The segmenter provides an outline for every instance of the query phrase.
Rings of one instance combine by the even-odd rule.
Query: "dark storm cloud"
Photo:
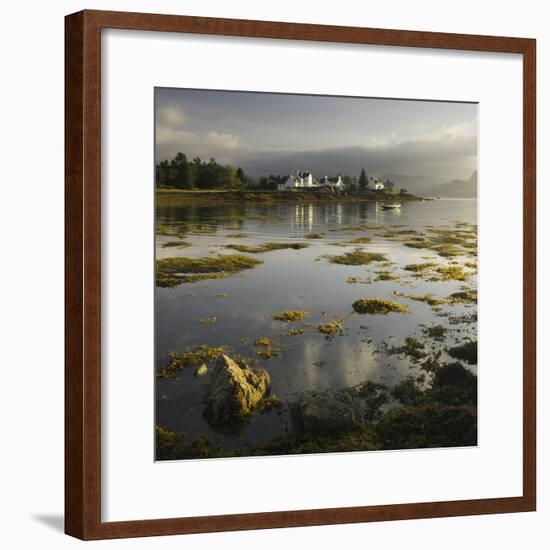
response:
[[[364,166],[371,174],[394,173],[431,175],[446,178],[468,178],[477,166],[477,106],[473,104],[297,95],[165,89],[156,89],[156,160],[170,158],[180,150],[189,157],[214,158],[220,162],[240,165],[251,175],[285,174],[297,169],[309,170],[318,176],[345,173],[355,174]]]

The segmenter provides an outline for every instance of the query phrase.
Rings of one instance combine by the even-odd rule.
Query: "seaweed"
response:
[[[443,341],[448,331],[448,329],[442,325],[434,325],[432,326],[426,326],[422,328],[423,334],[427,337],[432,338],[437,341]]]
[[[436,267],[438,265],[430,261],[425,263],[411,264],[405,265],[404,270],[412,272],[417,276],[422,276],[428,271]]]
[[[464,361],[470,365],[477,364],[477,341],[467,341],[462,344],[455,347],[448,349],[448,354],[452,357]]]
[[[396,281],[400,280],[400,277],[394,273],[393,273],[389,271],[382,271],[378,272],[375,280],[378,281]]]
[[[356,250],[339,255],[333,256],[325,256],[323,257],[333,264],[348,265],[367,265],[373,262],[387,261],[387,257],[383,254],[377,253],[370,253],[364,252],[357,248]]]
[[[164,377],[182,369],[189,368],[196,368],[204,364],[208,364],[219,357],[226,352],[225,346],[218,346],[196,345],[179,352],[170,352],[168,355],[168,365],[157,370],[156,377]]]
[[[410,311],[408,307],[402,304],[395,302],[379,298],[365,298],[355,301],[352,305],[354,311],[361,314],[387,314],[391,312],[404,313],[409,313]]]
[[[429,281],[449,281],[451,280],[464,281],[468,278],[469,274],[464,272],[463,268],[460,266],[443,266],[435,269],[435,273],[430,277]]]
[[[220,255],[212,257],[210,256],[200,258],[180,257],[166,258],[157,260],[156,265],[156,285],[160,287],[169,287],[176,286],[185,282],[193,282],[200,280],[214,278],[222,278],[229,275],[238,273],[244,270],[253,268],[262,263],[262,261],[248,256],[240,255]]]
[[[376,427],[378,436],[383,442],[383,449],[414,449],[418,448],[470,446],[477,443],[477,409],[470,405],[451,406],[435,402],[427,402],[413,406],[402,406],[391,410],[381,418]]]
[[[289,249],[298,250],[309,247],[309,244],[300,242],[290,243],[285,243],[269,242],[264,244],[255,246],[240,244],[233,244],[225,245],[225,247],[240,252],[259,254],[278,250]]]
[[[440,245],[430,247],[438,254],[443,257],[454,257],[462,255],[462,251],[455,246],[451,244],[444,244]]]
[[[410,295],[406,297],[412,300],[417,301],[423,302],[433,307],[442,305],[446,303],[445,300],[437,297],[432,294],[428,294],[424,295]]]
[[[272,317],[273,320],[279,321],[287,323],[292,322],[303,319],[306,315],[306,310],[286,310],[273,314]]]
[[[309,326],[304,324],[300,327],[291,329],[289,332],[283,334],[283,336],[289,337],[301,335],[307,332]]]
[[[318,325],[318,331],[324,334],[328,337],[343,333],[343,323],[338,321],[334,321]]]
[[[418,383],[416,377],[412,376],[407,376],[398,384],[392,388],[391,393],[392,397],[398,400],[402,405],[412,405],[418,402],[423,397],[423,393],[422,389]]]
[[[264,359],[268,359],[279,355],[284,351],[278,343],[267,337],[262,337],[254,341],[254,345],[256,346],[256,354]]]
[[[405,337],[404,343],[400,346],[391,346],[385,345],[385,350],[388,355],[401,355],[409,357],[413,362],[417,362],[422,359],[424,359],[427,355],[424,344],[411,336]]]
[[[383,413],[383,407],[390,402],[390,393],[386,385],[369,380],[366,381],[353,388],[355,394],[365,401],[366,409],[363,414],[364,420],[370,423],[379,419]]]
[[[452,315],[448,317],[448,321],[450,325],[469,324],[476,323],[478,319],[477,313],[470,314],[456,316],[452,316]]]
[[[183,434],[171,430],[159,425],[155,425],[155,460],[165,460],[178,459],[183,451],[182,444]]]
[[[460,291],[453,293],[449,297],[449,303],[456,303],[473,304],[477,303],[477,290],[466,290],[464,291]]]
[[[411,248],[420,249],[426,248],[425,244],[424,244],[420,242],[412,241],[403,242],[404,246]]]
[[[284,402],[277,395],[273,394],[262,400],[259,411],[261,415],[262,414],[268,413],[276,410],[279,414],[284,408]]]
[[[367,381],[352,389],[354,394],[364,400],[366,406],[364,414],[366,426],[345,432],[327,430],[321,433],[292,433],[272,440],[257,447],[253,453],[257,455],[293,454],[416,448],[471,446],[477,444],[477,377],[458,363],[437,366],[432,377],[432,383],[423,390],[421,378],[407,377],[391,390],[381,384]],[[390,397],[397,401],[396,405],[390,405]]]
[[[276,438],[261,445],[254,450],[254,454],[258,456],[286,454],[285,455],[318,453],[341,452],[377,450],[382,446],[377,442],[375,432],[369,428],[364,430],[338,434],[337,435],[331,434],[293,433],[289,435]]]
[[[169,241],[162,244],[163,249],[164,248],[183,248],[191,246],[191,244],[185,241]]]
[[[346,246],[360,244],[367,244],[371,242],[371,237],[359,237],[357,238],[345,241],[337,242],[338,246]]]

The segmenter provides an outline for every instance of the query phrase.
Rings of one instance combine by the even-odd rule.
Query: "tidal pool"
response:
[[[476,303],[477,275],[477,216],[475,200],[445,199],[404,202],[400,210],[384,210],[379,202],[281,203],[189,204],[157,207],[156,260],[181,257],[194,259],[239,254],[262,261],[253,267],[208,278],[156,287],[155,301],[156,370],[156,425],[182,436],[188,442],[199,440],[218,449],[219,456],[252,454],[261,446],[292,433],[293,427],[286,401],[288,396],[305,391],[350,388],[371,380],[391,389],[404,380],[416,376],[421,387],[426,369],[424,361],[434,357],[440,362],[457,361],[447,351],[466,342],[477,341]],[[223,347],[229,357],[247,357],[253,368],[266,368],[271,378],[272,392],[283,405],[256,413],[237,429],[213,428],[204,417],[204,401],[209,375],[195,376],[195,368],[168,369],[171,352],[183,352],[199,345]],[[351,305],[361,299],[382,299],[405,306],[407,313],[358,314]],[[274,318],[275,314],[287,311],[304,311],[302,318],[285,322]],[[463,366],[475,374],[478,365],[471,361],[463,361]]]

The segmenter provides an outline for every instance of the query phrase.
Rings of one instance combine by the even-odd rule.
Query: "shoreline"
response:
[[[240,202],[274,203],[281,202],[406,202],[435,200],[431,198],[420,197],[411,194],[383,193],[372,191],[368,191],[364,193],[345,193],[313,189],[276,191],[266,190],[243,191],[237,190],[188,190],[165,188],[160,188],[155,191],[157,203],[188,202],[212,202],[222,199],[223,201]]]

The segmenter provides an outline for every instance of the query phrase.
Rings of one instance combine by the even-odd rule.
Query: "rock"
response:
[[[207,365],[204,363],[197,367],[197,368],[194,373],[195,376],[200,377],[206,375],[208,371]]]
[[[347,390],[327,390],[325,391],[311,391],[293,395],[288,398],[288,404],[291,418],[294,429],[299,432],[319,432],[329,433],[354,430],[364,427],[364,418],[366,410],[366,405],[364,401]]]
[[[242,367],[226,355],[221,355],[218,360],[210,377],[206,393],[206,403],[205,416],[212,425],[225,425],[237,422],[251,414],[257,407],[270,390],[270,377],[267,371],[263,369],[252,369],[246,366]]]

